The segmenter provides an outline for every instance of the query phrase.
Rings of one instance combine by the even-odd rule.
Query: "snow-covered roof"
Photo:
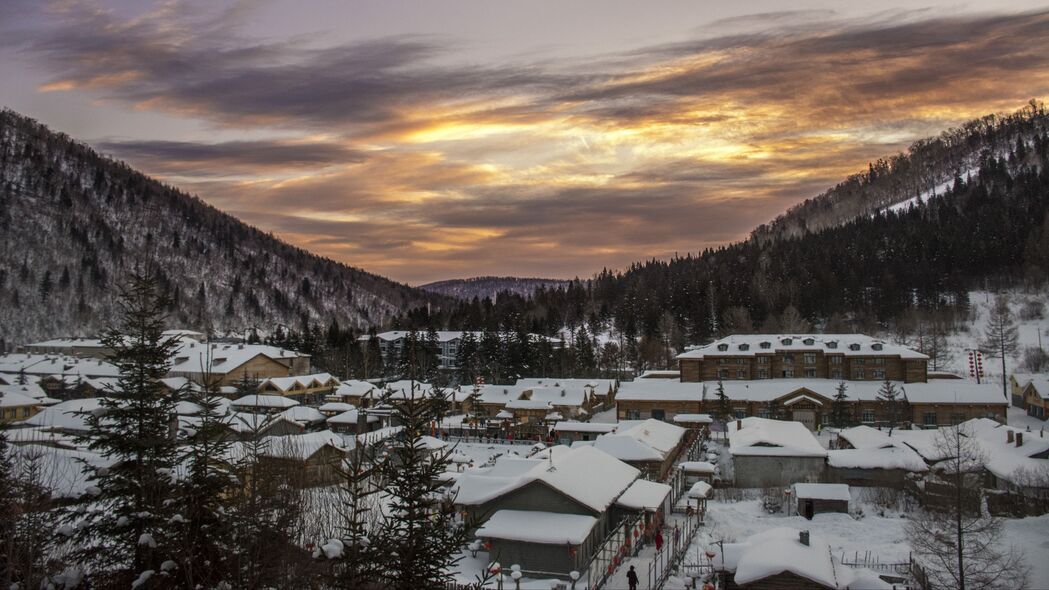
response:
[[[653,379],[647,379],[621,383],[616,396],[616,401],[645,401],[649,400],[666,401],[688,401],[701,402],[704,398],[704,390],[703,383],[695,382],[682,382],[673,380]]]
[[[37,464],[41,473],[46,474],[46,484],[53,498],[80,498],[91,484],[90,472],[85,470],[85,465],[93,467],[107,467],[115,463],[115,459],[107,459],[94,452],[33,444],[26,445],[12,445],[9,449],[13,457],[27,459],[32,458]]]
[[[747,585],[786,572],[796,575],[830,588],[845,588],[854,575],[833,558],[829,543],[818,535],[810,535],[808,545],[801,543],[799,536],[801,531],[792,528],[780,527],[761,532],[740,543],[725,543],[722,557],[712,560],[717,564],[724,563],[725,570],[735,572],[734,580],[737,585]]]
[[[326,416],[317,409],[307,406],[301,406],[292,407],[280,413],[281,417],[303,424],[311,424],[325,421]]]
[[[1001,388],[991,383],[975,383],[962,380],[947,379],[924,382],[906,383],[902,387],[908,401],[913,404],[989,404],[1006,405],[1007,401],[1002,394]]]
[[[838,431],[838,437],[845,440],[855,449],[868,449],[889,447],[902,445],[902,441],[890,439],[887,432],[865,425],[861,425],[853,427],[845,428]]]
[[[1045,487],[1049,482],[1049,436],[1040,436],[1041,431],[1030,431],[997,423],[986,419],[976,419],[961,424],[963,431],[975,435],[985,459],[984,466],[992,474],[1017,484],[1033,484],[1039,487]],[[1022,445],[1017,447],[1015,442],[1018,435],[1022,437]],[[1008,442],[1008,430],[1013,432],[1013,442]]]
[[[1049,376],[1043,375],[1037,375],[1039,376],[1034,376],[1027,381],[1027,385],[1024,387],[1029,387],[1042,399],[1049,399]]]
[[[611,391],[615,391],[615,380],[611,379],[581,378],[520,378],[515,381],[516,387],[534,388],[538,387],[551,388],[559,390],[563,389],[570,392],[574,391],[583,394],[594,395],[600,397],[606,396]]]
[[[333,416],[327,419],[328,424],[357,424],[359,419],[359,409],[352,409]],[[369,423],[379,422],[380,420],[377,416],[366,414],[366,421]]]
[[[113,377],[119,375],[119,370],[115,365],[99,359],[75,357],[51,354],[9,354],[0,356],[0,373],[18,374],[23,372],[27,375],[48,376],[56,376],[73,383],[79,380],[91,377]]]
[[[208,373],[214,375],[224,375],[235,371],[247,362],[259,356],[263,356],[276,361],[284,361],[307,356],[298,352],[273,346],[256,344],[236,344],[202,343],[189,339],[184,341],[173,356],[171,371],[178,373]]]
[[[725,337],[706,345],[696,347],[678,355],[677,359],[702,359],[708,357],[734,357],[793,352],[821,351],[826,354],[839,354],[847,356],[898,356],[903,359],[928,359],[928,356],[909,348],[860,334],[745,334]]]
[[[592,446],[622,461],[660,461],[664,460],[664,455],[646,444],[632,437],[622,434],[609,434],[600,436],[594,441],[578,441],[572,444],[573,448],[580,446]]]
[[[553,430],[559,432],[576,432],[599,433],[608,433],[613,432],[617,429],[617,424],[611,423],[600,423],[572,421],[559,421],[553,426]]]
[[[888,447],[884,448],[874,447],[855,449],[829,450],[827,462],[830,467],[858,469],[898,469],[911,472],[924,472],[928,470],[927,464],[913,449],[902,443],[897,447]]]
[[[844,484],[822,483],[796,483],[792,485],[796,498],[826,500],[851,501],[851,497],[848,485]]]
[[[282,409],[290,408],[299,405],[298,401],[287,397],[275,395],[252,394],[254,395],[247,395],[232,401],[231,405],[236,407],[247,408],[259,408]]]
[[[656,512],[664,503],[672,490],[671,485],[639,479],[634,481],[626,491],[616,500],[616,504],[629,509]]]
[[[584,543],[598,520],[592,516],[535,511],[507,510],[498,510],[476,533],[477,537],[534,543],[558,545],[578,545]]]
[[[827,452],[805,426],[798,422],[773,420],[755,417],[750,417],[728,422],[728,431],[730,451],[733,456],[786,456],[809,457],[827,457]],[[741,424],[741,429],[736,425]]]
[[[706,461],[687,461],[679,464],[679,468],[686,473],[701,474],[714,474],[716,470],[714,464]]]
[[[324,431],[294,435],[265,437],[266,445],[261,454],[265,456],[280,458],[307,460],[323,448],[329,446],[343,452],[349,451],[349,447],[341,436],[329,430]]]
[[[90,412],[99,412],[101,408],[101,398],[86,398],[69,400],[46,408],[21,423],[30,426],[39,426],[74,431],[87,431],[88,427],[83,413]]]
[[[259,390],[274,390],[282,392],[287,392],[296,389],[311,389],[309,388],[332,386],[338,384],[338,380],[328,373],[319,373],[315,374],[283,377],[271,377],[264,380],[259,383]]]
[[[708,414],[676,414],[673,419],[673,422],[681,424],[712,424],[713,420],[712,416]]]
[[[327,402],[318,407],[318,410],[322,412],[344,412],[356,409],[356,407],[352,404],[341,402]]]
[[[495,475],[491,472],[464,473],[455,486],[457,494],[456,502],[465,505],[479,505],[536,481],[544,483],[597,512],[605,510],[641,473],[633,467],[591,446],[572,447],[556,446],[546,450],[550,457],[550,461],[536,461],[525,471],[511,475]],[[525,465],[515,462],[511,463],[516,467]],[[500,458],[497,464],[508,459]],[[593,485],[598,481],[602,485]]]
[[[340,397],[361,397],[371,392],[377,392],[378,388],[373,384],[366,381],[358,380],[344,380],[335,390],[334,395]]]
[[[546,401],[556,406],[571,407],[578,407],[583,405],[586,401],[587,393],[581,389],[575,389],[551,387],[534,387],[529,390],[530,399],[534,401]]]
[[[519,399],[524,393],[527,388],[525,386],[513,385],[497,385],[485,384],[478,388],[479,403],[484,404],[494,404],[501,405],[511,401]],[[468,395],[472,394],[474,390],[474,386],[461,386],[460,391]]]
[[[42,399],[47,397],[42,390],[37,387],[28,385],[12,385],[8,386],[0,386],[0,407],[15,407],[39,405]]]
[[[654,419],[648,419],[628,427],[622,426],[617,430],[618,434],[630,436],[642,442],[655,449],[665,456],[677,447],[687,432],[685,428]]]
[[[512,410],[516,409],[531,410],[549,410],[553,408],[553,406],[549,401],[543,400],[519,399],[510,401],[505,404],[505,408]]]

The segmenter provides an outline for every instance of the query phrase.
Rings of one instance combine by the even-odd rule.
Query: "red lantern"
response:
[[[607,569],[607,574],[610,575],[614,572],[614,568],[613,565],[610,564]]]
[[[709,550],[705,552],[705,554],[707,558],[712,560],[716,555],[716,553],[712,551]]]
[[[491,549],[491,543],[488,541],[486,541],[483,545],[486,551],[490,551]]]

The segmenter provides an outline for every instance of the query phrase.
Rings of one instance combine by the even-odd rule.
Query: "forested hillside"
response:
[[[264,334],[283,324],[297,330],[306,320],[359,328],[381,323],[395,313],[442,298],[312,254],[289,245],[194,198],[143,175],[29,119],[7,110],[0,112],[0,339],[10,344],[56,335],[95,334],[115,316],[116,289],[129,269],[151,263],[174,299],[173,323],[202,330],[245,332],[253,328]]]
[[[467,299],[493,297],[500,293],[510,293],[518,295],[529,296],[537,289],[541,287],[549,288],[567,285],[570,281],[554,279],[485,276],[465,279],[454,279],[441,281],[420,285],[420,289],[460,299]]]
[[[1019,283],[1041,284],[1049,274],[1049,118],[1040,104],[1008,116],[987,117],[930,141],[919,142],[912,151],[871,165],[871,170],[798,208],[741,243],[670,260],[636,263],[624,272],[602,271],[590,281],[573,283],[564,288],[537,290],[533,298],[513,297],[465,302],[443,317],[410,314],[397,322],[401,325],[436,323],[458,328],[514,328],[551,334],[562,326],[592,325],[591,334],[613,329],[633,343],[632,337],[677,348],[725,333],[764,330],[800,331],[810,329],[875,331],[914,311],[943,318],[967,310],[969,288]],[[923,195],[931,184],[942,189]],[[888,207],[912,198],[913,204]]]

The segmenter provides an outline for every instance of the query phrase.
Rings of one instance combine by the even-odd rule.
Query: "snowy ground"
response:
[[[869,552],[872,558],[884,563],[908,561],[910,550],[904,530],[906,518],[900,511],[883,509],[869,501],[858,499],[863,490],[853,490],[853,510],[862,509],[862,515],[831,514],[817,515],[810,521],[798,516],[772,515],[765,512],[759,499],[737,501],[713,501],[709,503],[705,526],[699,530],[685,558],[685,564],[705,562],[703,552],[712,547],[715,541],[723,540],[729,542],[740,541],[756,533],[778,527],[790,527],[807,530],[826,539],[838,557],[844,555],[851,560],[857,553],[861,556]],[[1045,516],[1007,520],[1005,524],[1005,539],[1024,548],[1028,564],[1033,568],[1030,588],[1049,588],[1049,560],[1044,559],[1049,553],[1049,515]]]

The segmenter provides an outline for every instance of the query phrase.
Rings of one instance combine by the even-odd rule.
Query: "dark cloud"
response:
[[[349,148],[342,144],[326,142],[250,141],[231,141],[219,143],[206,143],[153,140],[109,140],[94,143],[98,149],[158,174],[177,174],[190,173],[196,176],[222,176],[319,167],[362,162],[366,157],[365,152]]]

